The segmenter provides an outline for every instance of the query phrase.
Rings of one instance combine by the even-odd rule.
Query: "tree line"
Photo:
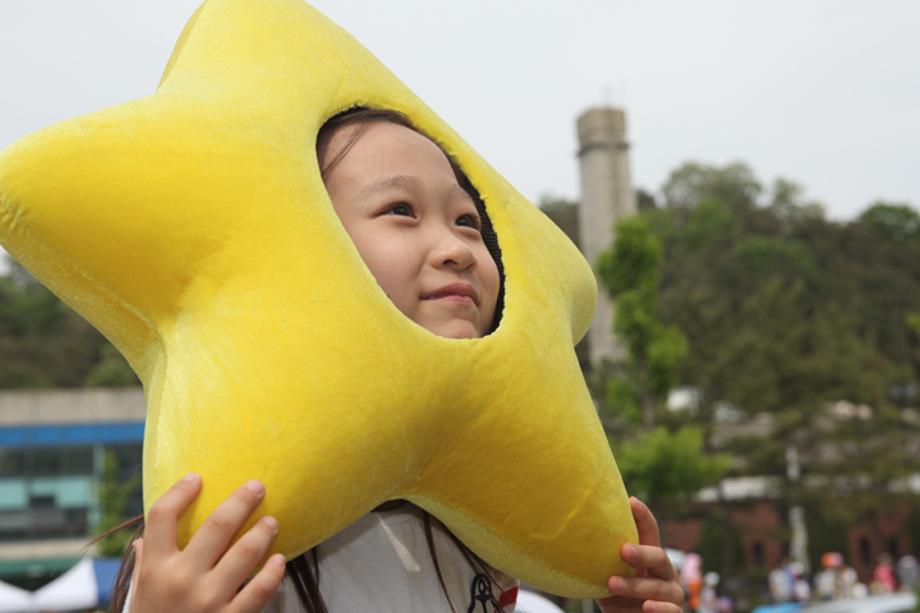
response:
[[[829,220],[820,204],[806,199],[802,187],[784,178],[764,186],[746,164],[734,163],[723,166],[687,163],[673,171],[658,196],[638,191],[639,216],[617,223],[612,248],[594,263],[603,289],[615,300],[615,331],[630,357],[622,364],[605,364],[588,375],[627,486],[645,496],[663,517],[681,510],[699,488],[728,476],[755,475],[775,478],[779,503],[820,509],[812,543],[813,557],[821,547],[844,549],[824,528],[851,524],[902,503],[917,505],[916,496],[905,484],[920,471],[920,216],[908,202],[872,202],[852,221]],[[577,242],[577,204],[547,197],[540,205]],[[675,389],[683,391],[683,407],[668,406]],[[914,547],[920,546],[920,526],[914,526]],[[790,470],[790,452],[795,455],[798,474]],[[731,557],[729,543],[721,557]]]
[[[24,389],[139,386],[139,381],[124,359],[100,333],[37,281],[14,260],[8,259],[9,271],[0,278],[0,389]]]

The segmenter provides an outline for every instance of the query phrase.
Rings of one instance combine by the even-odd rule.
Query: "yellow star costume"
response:
[[[223,499],[249,477],[261,478],[268,491],[259,513],[276,515],[282,528],[273,548],[291,558],[340,530],[386,499],[405,498],[436,515],[486,562],[541,589],[566,596],[603,596],[608,575],[629,572],[617,553],[621,543],[637,539],[624,488],[572,350],[591,322],[596,292],[593,274],[575,246],[351,36],[300,0],[207,0],[189,20],[154,95],[55,125],[17,142],[0,156],[0,241],[20,262],[111,339],[143,380],[148,409],[144,455],[144,495],[146,508],[189,469],[203,474],[203,492],[180,526],[181,545]],[[499,330],[482,339],[456,340],[438,337],[404,317],[377,285],[333,212],[317,168],[316,132],[328,117],[355,105],[399,110],[454,156],[481,193],[499,238],[506,277],[505,309]]]

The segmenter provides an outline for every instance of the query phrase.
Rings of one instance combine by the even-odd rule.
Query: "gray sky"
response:
[[[606,102],[624,106],[628,114],[635,185],[657,191],[673,168],[688,159],[720,164],[735,160],[747,161],[764,183],[782,175],[804,184],[808,196],[824,203],[831,218],[850,219],[874,199],[906,200],[920,207],[920,4],[912,0],[727,0],[563,1],[317,0],[314,5],[358,38],[448,122],[527,197],[535,201],[543,193],[578,197],[574,119],[586,107]],[[0,5],[0,148],[48,123],[152,93],[182,26],[198,4],[197,0],[1,0]]]

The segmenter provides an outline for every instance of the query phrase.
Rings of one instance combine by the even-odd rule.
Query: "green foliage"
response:
[[[673,432],[664,427],[653,428],[663,409],[663,403],[676,380],[678,370],[688,351],[684,335],[675,327],[662,324],[658,315],[657,300],[661,274],[662,246],[642,217],[621,220],[616,226],[614,246],[598,258],[598,275],[615,304],[614,331],[628,349],[628,360],[602,372],[604,421],[612,440],[620,441],[615,446],[620,469],[628,489],[644,498],[652,508],[662,505],[671,510],[705,485],[719,478],[727,467],[727,462],[721,456],[709,456],[704,449],[702,431],[693,427],[680,428]]]
[[[613,298],[617,298],[627,292],[656,291],[660,277],[661,250],[660,241],[653,235],[645,221],[640,216],[621,220],[614,229],[615,241],[612,250],[602,253],[598,260],[598,273],[609,295]],[[653,295],[647,295],[650,300]]]
[[[715,508],[708,512],[702,522],[697,552],[703,559],[706,571],[724,572],[725,568],[732,568],[738,561],[743,559],[743,551],[740,536],[735,526],[727,520],[727,514],[724,508]]]
[[[661,280],[656,309],[663,325],[675,326],[684,334],[689,355],[680,364],[676,381],[699,391],[700,409],[686,419],[713,437],[709,447],[732,454],[732,470],[740,474],[786,476],[785,450],[792,444],[799,449],[805,475],[830,476],[802,483],[790,481],[779,491],[784,500],[803,502],[827,516],[828,507],[842,514],[836,522],[852,522],[905,497],[889,485],[920,469],[920,459],[915,452],[920,429],[902,416],[900,406],[917,407],[920,378],[920,269],[920,214],[904,203],[875,203],[851,223],[825,220],[821,205],[806,200],[800,186],[780,178],[767,191],[741,166],[713,167],[688,163],[673,173],[665,189],[665,203],[643,216],[662,245]],[[839,400],[869,408],[861,417],[844,417],[830,409]],[[740,413],[734,424],[717,421],[715,407],[728,403]],[[769,434],[734,432],[757,418],[771,424]]]
[[[702,430],[688,425],[673,433],[662,427],[642,432],[631,438],[613,445],[621,473],[630,491],[654,506],[662,505],[674,509],[706,485],[718,479],[727,469],[727,459],[721,456],[709,456],[704,451]]]
[[[905,320],[908,327],[914,334],[920,336],[920,312],[913,312],[907,314]]]
[[[723,202],[733,206],[746,206],[754,203],[762,191],[762,187],[748,166],[739,162],[732,163],[724,167],[711,166],[692,162],[683,165],[671,173],[662,190],[668,207],[693,208],[706,201]]]
[[[119,467],[116,455],[110,450],[105,456],[103,473],[98,492],[102,513],[102,518],[96,529],[96,534],[102,534],[129,519],[125,516],[128,501],[141,485],[140,475],[136,473],[123,482],[118,479]],[[108,535],[99,541],[98,548],[100,555],[108,557],[121,557],[131,536],[128,530],[121,530]]]
[[[699,247],[714,244],[730,236],[736,229],[736,220],[729,209],[720,202],[707,201],[699,204],[689,215],[685,227],[680,230],[683,235],[682,239],[692,246]]]
[[[825,221],[819,204],[803,200],[801,187],[779,178],[767,194],[746,167],[735,164],[720,168],[688,163],[673,173],[665,189],[666,203],[648,216],[649,224],[663,244],[662,279],[658,308],[663,322],[677,326],[686,337],[689,353],[681,368],[680,382],[697,387],[702,392],[704,412],[716,402],[729,401],[749,414],[782,412],[800,416],[799,425],[830,400],[844,398],[875,404],[886,402],[887,383],[904,375],[904,365],[920,373],[918,339],[907,334],[906,316],[920,300],[920,281],[909,261],[920,261],[920,251],[909,241],[880,240],[882,229],[891,236],[899,223],[910,230],[917,213],[894,206],[877,204],[852,224]]]
[[[662,325],[657,314],[657,294],[660,281],[661,249],[660,241],[654,236],[644,219],[638,217],[623,220],[617,224],[615,231],[616,240],[612,249],[600,255],[598,262],[598,274],[616,306],[614,330],[618,336],[629,347],[630,365],[620,376],[632,380],[639,390],[638,394],[643,403],[660,402],[675,383],[677,369],[687,353],[686,340],[676,327]]]
[[[798,184],[783,178],[778,178],[774,182],[770,191],[769,201],[765,207],[779,220],[783,222],[786,230],[812,222],[821,222],[824,218],[824,210],[822,205],[816,202],[803,201],[804,189]]]
[[[638,389],[633,381],[622,376],[606,376],[603,381],[604,389],[604,404],[616,415],[620,422],[635,426],[641,424],[642,418],[642,400]],[[612,430],[612,426],[607,429]]]
[[[889,486],[920,470],[916,449],[920,433],[913,411],[920,402],[920,246],[920,213],[905,203],[875,202],[853,222],[837,222],[826,219],[821,205],[806,198],[802,186],[780,177],[766,189],[743,163],[719,167],[689,162],[674,171],[663,188],[664,200],[640,215],[660,246],[618,261],[629,263],[632,269],[615,271],[612,254],[601,269],[602,281],[616,297],[618,331],[630,349],[632,372],[615,374],[604,389],[605,425],[624,432],[637,423],[636,413],[655,399],[657,420],[672,429],[692,424],[703,434],[704,450],[729,453],[733,474],[786,476],[786,449],[797,447],[807,481],[782,481],[781,501],[810,506],[809,520],[828,520],[827,532],[814,525],[815,543],[832,546],[841,525],[869,517],[881,507],[903,503],[910,495]],[[656,329],[679,329],[686,352],[661,361],[663,373],[673,366],[673,377],[653,389],[648,367]],[[677,384],[694,388],[700,398],[696,410],[673,415],[660,411],[660,391]],[[633,236],[622,248],[656,244],[647,236]],[[729,422],[719,417],[719,406],[731,406],[736,414]],[[653,462],[639,462],[626,451],[630,472]],[[767,430],[747,428],[754,422],[768,424]],[[632,475],[633,487],[651,487]],[[846,406],[864,407],[847,418]],[[657,275],[643,274],[657,262]],[[652,279],[640,289],[635,278]],[[624,451],[617,452],[622,467]]]
[[[547,195],[543,195],[539,200],[539,207],[577,246],[580,238],[579,233],[578,208],[577,203],[557,196]]]
[[[642,217],[621,220],[616,227],[613,248],[601,254],[597,263],[598,275],[608,293],[615,301],[614,331],[629,350],[629,362],[612,375],[606,385],[606,398],[612,402],[610,409],[628,419],[635,413],[634,406],[637,401],[641,405],[645,426],[652,427],[659,406],[676,380],[677,370],[687,353],[687,347],[683,336],[678,328],[662,325],[657,312],[658,288],[661,278],[661,244]]]
[[[899,242],[909,240],[917,240],[920,236],[920,214],[906,203],[890,203],[882,201],[876,201],[859,216],[859,222],[886,239]]]
[[[91,370],[87,376],[84,386],[91,387],[126,387],[139,385],[138,379],[123,356],[109,343],[102,346],[101,359]]]
[[[829,505],[819,504],[807,507],[805,511],[808,539],[808,552],[811,569],[821,569],[821,555],[827,552],[846,552],[849,548],[847,541],[847,524],[838,516],[827,513]],[[839,501],[830,508],[838,507]]]
[[[0,277],[0,388],[34,388],[77,387],[85,385],[140,385],[124,360],[99,333],[76,313],[40,284],[15,262],[11,262],[11,271],[5,276]]]
[[[677,382],[677,370],[686,357],[688,349],[684,335],[675,326],[660,326],[656,328],[652,339],[648,346],[648,357],[647,362],[649,389],[655,398],[665,399],[669,391]]]
[[[639,211],[646,211],[655,209],[658,205],[657,201],[654,195],[640,188],[636,190],[636,197],[637,207]]]

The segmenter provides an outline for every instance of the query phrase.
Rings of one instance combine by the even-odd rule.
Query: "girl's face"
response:
[[[471,338],[483,336],[490,327],[495,311],[500,281],[496,264],[489,254],[480,234],[480,218],[473,200],[458,183],[447,158],[438,146],[424,136],[408,128],[390,122],[376,121],[369,125],[347,153],[325,177],[326,187],[336,212],[371,272],[387,295],[402,313],[434,334],[451,338]],[[320,167],[342,149],[356,125],[345,125],[335,130],[320,151]]]

